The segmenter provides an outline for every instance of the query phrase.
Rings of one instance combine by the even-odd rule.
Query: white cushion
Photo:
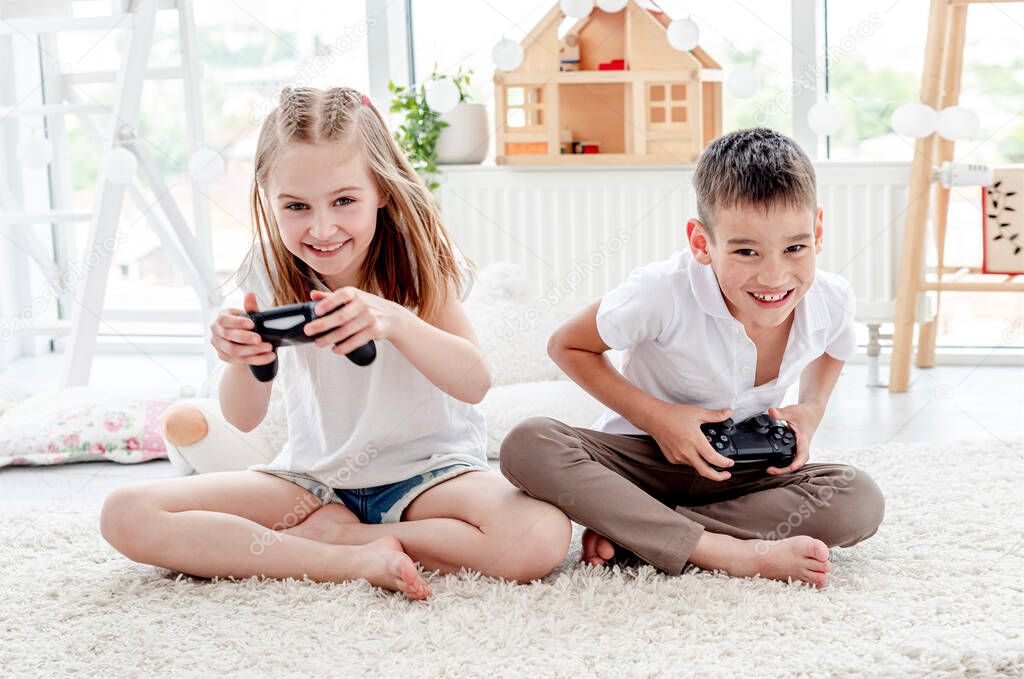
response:
[[[574,297],[563,297],[554,293],[538,298],[527,294],[527,283],[520,266],[498,262],[489,266],[480,272],[469,298],[464,304],[466,311],[476,330],[482,351],[491,368],[494,386],[548,380],[564,379],[564,375],[547,356],[547,340],[557,327],[583,305]]]
[[[181,472],[187,474],[192,472],[205,473],[224,471],[245,470],[251,465],[267,463],[274,458],[283,442],[275,447],[267,428],[262,429],[258,427],[251,432],[243,432],[228,423],[223,417],[217,399],[198,398],[181,400],[176,403],[190,405],[204,412],[208,431],[205,437],[195,444],[184,446],[176,445],[165,439],[168,460]],[[275,419],[283,419],[279,413]]]
[[[574,382],[567,380],[554,380],[493,387],[481,403],[486,420],[488,439],[487,457],[498,460],[501,443],[509,431],[518,423],[531,417],[540,416],[550,417],[574,426],[589,427],[603,411],[603,406]]]
[[[28,398],[32,394],[28,390],[10,381],[0,379],[0,417],[8,409],[18,402]]]

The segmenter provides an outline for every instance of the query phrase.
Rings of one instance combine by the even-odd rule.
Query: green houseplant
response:
[[[427,103],[425,85],[399,86],[392,81],[388,86],[391,95],[390,112],[403,114],[403,120],[393,135],[416,170],[421,176],[430,190],[435,191],[439,184],[435,177],[438,173],[437,162],[437,142],[442,129],[448,125],[441,118],[441,114],[431,109]],[[435,67],[428,81],[450,78],[459,90],[459,102],[468,100],[468,89],[471,70],[464,72],[460,68],[453,77],[438,73]]]

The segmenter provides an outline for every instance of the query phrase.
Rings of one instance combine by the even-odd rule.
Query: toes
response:
[[[605,538],[599,538],[597,542],[596,549],[598,556],[605,560],[611,559],[615,554],[615,550],[613,544]]]
[[[597,535],[588,529],[584,533],[582,537],[582,550],[581,561],[590,563],[597,555],[595,547],[595,542]]]
[[[819,539],[813,539],[807,543],[805,550],[806,555],[819,561],[827,561],[829,557],[829,551],[827,545]]]
[[[415,599],[425,599],[432,595],[430,587],[426,583],[421,581],[411,588],[408,593]]]
[[[824,574],[830,573],[833,567],[831,563],[827,561],[825,562],[818,562],[811,565],[809,569],[816,572],[826,573]]]
[[[420,585],[409,586],[406,582],[400,580],[396,588],[409,598],[417,600],[422,600],[428,598],[431,594],[429,587],[424,584]]]
[[[815,571],[808,571],[803,579],[816,588],[820,589],[826,586],[828,577],[827,573]]]
[[[402,592],[415,598],[427,598],[431,593],[430,587],[420,576],[415,565],[410,559],[407,558],[402,560],[399,566],[399,576],[398,587]]]
[[[833,567],[832,563],[828,560],[820,560],[815,557],[805,558],[803,565],[807,570],[820,573],[830,573]]]

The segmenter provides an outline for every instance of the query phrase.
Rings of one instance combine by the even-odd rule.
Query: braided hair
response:
[[[440,307],[450,290],[461,295],[462,283],[455,257],[455,247],[442,224],[433,198],[387,129],[385,121],[366,96],[353,88],[337,87],[326,89],[287,86],[281,91],[278,105],[264,120],[257,145],[251,199],[254,232],[249,261],[252,266],[258,248],[273,288],[275,305],[306,301],[316,278],[309,266],[285,247],[266,196],[280,146],[293,142],[314,143],[358,143],[368,168],[386,204],[378,209],[376,230],[359,273],[357,287],[416,310],[421,317],[428,317]]]

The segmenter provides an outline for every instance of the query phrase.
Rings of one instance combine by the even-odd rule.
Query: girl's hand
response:
[[[244,299],[244,311],[232,308],[222,310],[210,327],[211,331],[211,343],[216,350],[220,359],[228,363],[243,365],[264,365],[272,362],[276,357],[270,344],[263,341],[259,334],[252,332],[255,326],[252,320],[244,316],[245,313],[259,311],[254,292],[247,292]]]
[[[399,304],[351,286],[347,286],[330,293],[315,290],[311,292],[311,299],[318,302],[315,310],[318,318],[305,326],[304,331],[307,335],[315,335],[333,328],[331,332],[315,340],[315,344],[320,347],[330,346],[335,354],[345,355],[373,340],[390,338],[404,321],[410,312]]]

